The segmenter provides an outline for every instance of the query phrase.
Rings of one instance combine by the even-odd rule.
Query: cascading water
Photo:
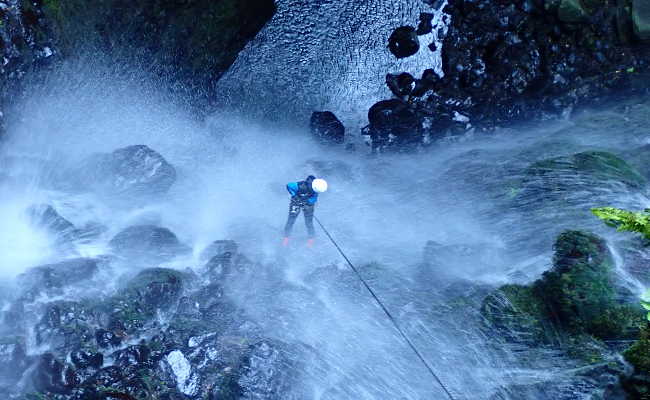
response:
[[[535,174],[535,162],[599,149],[620,153],[646,144],[649,138],[638,122],[650,118],[645,109],[633,108],[635,123],[614,106],[584,114],[570,121],[560,121],[451,142],[419,154],[387,154],[377,158],[317,145],[302,131],[274,131],[245,113],[216,114],[201,124],[167,98],[155,78],[128,67],[107,69],[101,56],[63,65],[31,88],[31,96],[14,106],[0,160],[3,166],[0,241],[0,275],[3,289],[0,334],[27,337],[27,354],[36,356],[56,346],[38,338],[40,316],[51,301],[90,302],[110,297],[142,269],[160,265],[197,275],[185,290],[197,292],[197,308],[219,296],[203,267],[202,252],[215,239],[234,239],[249,266],[218,283],[238,311],[225,334],[211,325],[164,356],[160,364],[169,366],[171,386],[193,399],[203,396],[205,369],[192,358],[205,351],[205,361],[228,357],[227,351],[209,346],[261,337],[284,343],[286,347],[261,346],[259,358],[251,357],[239,382],[245,389],[244,398],[301,399],[442,399],[444,395],[321,233],[314,249],[303,248],[300,223],[293,249],[281,249],[279,241],[288,201],[283,185],[312,173],[328,178],[331,188],[319,202],[317,213],[377,292],[457,399],[516,399],[546,392],[553,398],[590,398],[603,388],[576,373],[577,362],[556,349],[538,349],[497,342],[485,332],[480,308],[483,298],[499,283],[532,281],[551,264],[552,241],[561,230],[581,228],[609,234],[589,213],[589,207],[604,205],[644,208],[649,202],[645,188],[608,181],[601,185],[588,177],[561,171],[555,175]],[[264,37],[280,35],[277,28],[305,15],[322,25],[319,12],[332,13],[333,3],[304,5],[311,11],[298,11],[297,4],[280,2],[277,18],[245,52],[222,81],[226,95],[252,106],[290,113],[339,104],[337,111],[356,112],[381,93],[378,76],[390,68],[381,37],[372,27],[352,21],[349,29],[364,29],[347,47],[336,36],[323,38],[315,26],[312,46],[280,40],[271,46],[263,45]],[[157,151],[176,168],[176,181],[168,193],[145,199],[110,196],[75,183],[73,178],[89,156],[141,143]],[[63,289],[56,297],[38,296],[19,300],[30,317],[18,328],[9,319],[12,304],[21,290],[17,276],[35,266],[79,257],[98,257],[103,260],[91,282]],[[116,255],[109,241],[125,227],[146,224],[170,228],[192,250],[161,262],[156,255],[137,260]],[[29,207],[48,203],[76,227],[101,226],[96,236],[61,247],[61,238],[30,221]],[[138,336],[126,336],[118,349],[152,340],[174,325],[174,310],[161,314]],[[337,46],[355,56],[343,75],[331,65],[316,73],[313,67]],[[416,10],[392,1],[386,10],[395,20],[375,20],[383,29],[415,16]],[[32,365],[19,377],[3,378],[0,388],[29,390],[36,360],[28,358]],[[242,74],[256,76],[254,88],[232,92]],[[300,93],[275,78],[281,71],[299,81]],[[106,350],[103,366],[118,365],[120,358]],[[267,73],[246,71],[251,65],[267,68]],[[294,54],[295,58],[280,57],[278,47]],[[372,10],[374,5],[354,3],[358,10]],[[431,59],[412,62],[417,71]],[[339,13],[347,16],[349,3]]]

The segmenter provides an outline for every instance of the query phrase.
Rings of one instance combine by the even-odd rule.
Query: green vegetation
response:
[[[642,212],[634,212],[611,207],[601,207],[599,208],[594,208],[591,210],[593,214],[604,221],[608,226],[617,228],[618,231],[622,231],[637,232],[643,234],[646,239],[650,240],[650,214],[649,210],[645,210]]]

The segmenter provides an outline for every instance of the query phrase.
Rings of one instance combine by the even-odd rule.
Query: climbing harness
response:
[[[424,358],[416,347],[401,328],[395,319],[362,276],[324,226],[318,218],[319,217],[313,216],[319,225],[323,230],[329,239],[347,263],[387,316],[404,340],[417,356],[435,380],[447,395],[450,400],[455,400],[453,396],[442,381]]]

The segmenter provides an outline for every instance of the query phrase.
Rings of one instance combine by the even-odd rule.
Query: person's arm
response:
[[[290,182],[292,183],[288,183],[286,187],[287,187],[288,192],[290,193],[292,197],[297,195],[298,191],[299,191],[299,187],[297,182]]]
[[[318,193],[314,193],[308,200],[308,203],[311,205],[317,204],[316,203],[318,199]]]

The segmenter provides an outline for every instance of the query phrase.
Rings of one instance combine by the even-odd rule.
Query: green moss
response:
[[[636,372],[647,375],[650,375],[650,328],[646,328],[642,331],[640,339],[624,352],[624,356],[627,361],[634,366]]]

